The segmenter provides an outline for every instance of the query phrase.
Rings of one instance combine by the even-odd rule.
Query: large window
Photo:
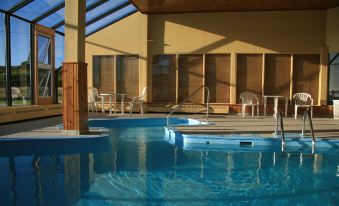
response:
[[[154,55],[153,58],[152,81],[152,98],[153,102],[175,102],[176,100],[176,55]]]
[[[94,56],[93,59],[93,86],[98,89],[99,93],[114,93],[114,56]]]
[[[5,45],[5,26],[4,21],[5,23],[5,17],[3,13],[0,13],[0,106],[5,106],[7,105],[6,100],[6,72],[5,68],[6,60],[5,62],[6,56]]]
[[[329,97],[328,95],[329,104],[333,104],[333,100],[335,99],[335,100],[339,99],[339,53],[332,53],[330,54],[329,65]]]
[[[127,94],[127,96],[139,96],[139,60],[138,55],[118,55],[117,57],[116,72],[117,78],[116,76],[117,86],[117,93],[120,93]]]
[[[31,65],[30,63],[31,59],[30,52],[30,24],[28,23],[13,17],[11,17],[10,20],[11,30],[10,28],[11,36],[11,77],[12,105],[24,105],[31,104],[31,83],[30,79],[31,75]]]

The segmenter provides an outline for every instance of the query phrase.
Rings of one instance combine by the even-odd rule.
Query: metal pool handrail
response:
[[[280,121],[280,129],[282,137],[282,151],[284,151],[285,143],[285,133],[283,123],[283,118],[281,113],[280,111],[276,114],[275,131],[274,135],[277,135],[278,133],[278,129],[279,123]]]
[[[302,137],[305,136],[305,126],[306,118],[308,118],[310,127],[310,130],[312,138],[312,153],[314,152],[315,146],[315,137],[313,128],[313,124],[311,116],[309,111],[305,111],[303,115],[302,124],[302,131],[301,135]]]
[[[196,90],[188,97],[183,101],[173,110],[167,115],[167,126],[171,125],[170,124],[170,116],[175,112],[181,108],[187,101],[199,91],[203,88],[205,88],[207,92],[207,96],[206,101],[207,99],[206,105],[207,103],[206,117],[206,121],[208,121],[209,111],[209,105],[210,95],[210,91],[208,87],[204,85],[200,87]]]

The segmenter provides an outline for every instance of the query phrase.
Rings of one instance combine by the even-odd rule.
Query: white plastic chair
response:
[[[21,90],[17,87],[11,87],[11,94],[13,99],[21,99],[23,100],[23,104],[27,104],[26,103],[25,95],[24,97],[21,93]]]
[[[91,87],[89,87],[88,90],[88,110],[93,112],[95,110],[96,113],[98,110],[98,101],[96,101],[97,97],[101,102],[102,97],[100,96],[99,96],[97,88]]]
[[[252,108],[252,116],[254,116],[254,108],[256,105],[257,109],[257,115],[259,118],[259,98],[254,93],[250,92],[247,91],[240,94],[240,97],[242,101],[242,117],[245,117],[245,112],[246,106],[251,106]]]
[[[297,93],[293,95],[293,98],[295,102],[295,113],[294,118],[297,119],[297,113],[298,107],[304,107],[308,109],[310,108],[311,110],[311,119],[313,116],[313,100],[310,94],[306,93]]]
[[[132,114],[133,108],[135,104],[139,104],[140,106],[140,110],[142,115],[144,114],[143,107],[143,103],[145,99],[147,88],[148,87],[144,87],[140,96],[136,97],[132,97],[131,99],[130,106],[130,114]]]

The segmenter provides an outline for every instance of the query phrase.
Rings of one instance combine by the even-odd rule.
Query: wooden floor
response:
[[[272,117],[261,118],[251,117],[247,117],[243,118],[237,115],[211,115],[208,121],[213,125],[191,126],[178,126],[174,128],[181,132],[188,134],[261,134],[272,135],[275,127],[275,119]],[[61,115],[56,117],[46,118],[28,121],[5,124],[0,124],[0,138],[46,137],[51,136],[62,135],[61,130],[57,130],[56,125],[62,123]],[[339,120],[335,120],[332,118],[314,118],[313,122],[316,138],[339,138]],[[300,117],[296,120],[289,117],[284,119],[284,127],[286,133],[300,133],[301,129],[302,121]],[[121,116],[106,116],[101,113],[90,113],[89,118],[111,118],[160,117],[166,117],[167,114],[146,114],[143,116],[137,114]],[[204,120],[204,116],[200,115],[175,115],[182,117],[187,117]],[[307,123],[305,128],[309,128]]]

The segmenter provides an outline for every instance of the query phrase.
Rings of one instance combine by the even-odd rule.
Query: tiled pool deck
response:
[[[241,116],[231,115],[210,115],[209,122],[213,123],[210,125],[188,126],[178,126],[174,129],[184,134],[254,134],[264,136],[271,136],[274,131],[275,119],[272,117],[259,118],[253,117],[248,117],[242,118]],[[12,139],[13,138],[17,139],[34,138],[62,137],[62,131],[57,129],[55,125],[63,123],[61,116],[54,117],[34,120],[0,125],[0,138]],[[339,138],[339,120],[335,120],[332,118],[314,118],[313,122],[316,138]],[[300,117],[296,120],[292,117],[284,118],[285,133],[300,133],[301,129],[302,121]],[[105,116],[100,113],[92,113],[88,116],[91,118],[110,118],[157,117],[166,117],[166,114],[146,114],[143,116],[137,114],[121,116],[120,115],[114,116]],[[175,115],[175,116],[195,118],[203,121],[205,120],[203,115]],[[308,124],[306,124],[306,128],[308,128]]]

